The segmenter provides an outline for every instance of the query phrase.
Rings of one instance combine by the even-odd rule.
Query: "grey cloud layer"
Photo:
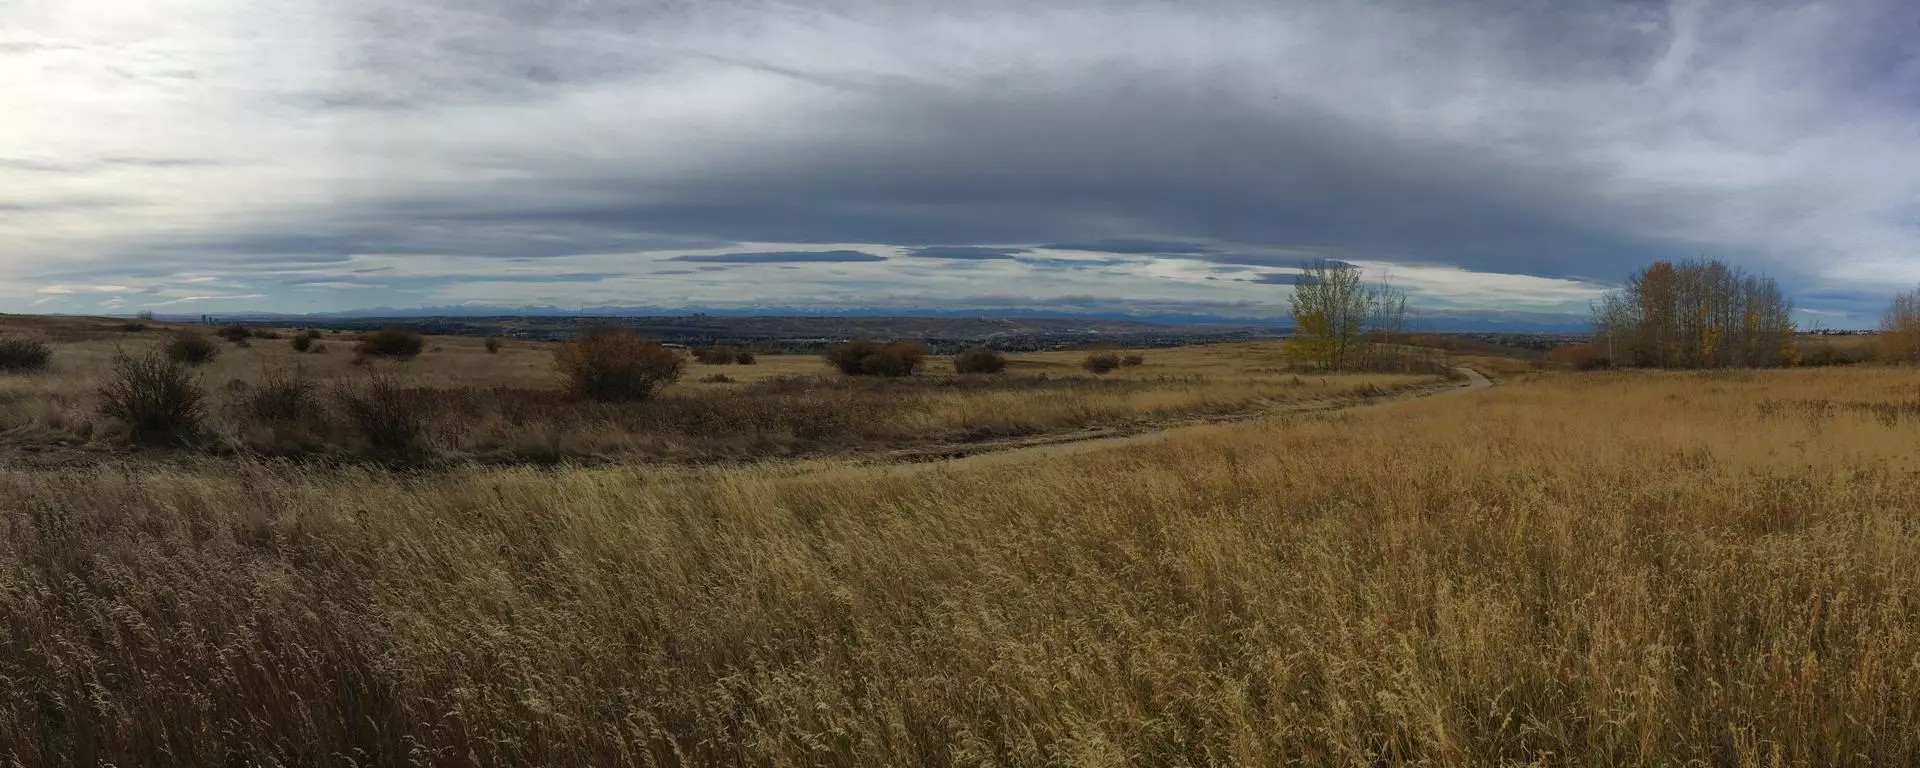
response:
[[[1771,3],[1296,2],[1124,3],[743,2],[595,4],[202,1],[164,13],[77,0],[29,7],[0,39],[0,80],[34,84],[0,93],[0,111],[30,116],[0,142],[0,284],[38,279],[48,263],[96,273],[338,263],[364,253],[518,258],[661,252],[666,260],[821,269],[886,259],[842,244],[905,246],[867,286],[920,261],[1026,262],[1057,268],[1066,291],[1103,264],[1028,247],[1280,269],[1317,257],[1612,282],[1649,258],[1703,254],[1729,257],[1813,292],[1919,281],[1920,140],[1913,135],[1920,69],[1911,40],[1920,9],[1890,0]],[[73,202],[115,200],[125,215],[93,215]],[[698,253],[735,243],[760,244],[752,253]]]

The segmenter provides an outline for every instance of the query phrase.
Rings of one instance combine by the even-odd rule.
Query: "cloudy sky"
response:
[[[133,312],[307,311],[452,305],[1072,308],[1283,315],[1293,269],[1304,259],[1336,257],[1394,277],[1426,308],[1577,312],[1636,266],[1660,257],[1715,256],[1781,279],[1810,321],[1832,328],[1870,323],[1893,290],[1920,283],[1920,8],[1907,0],[1592,2],[1533,0],[1167,1],[675,0],[0,0],[0,311]]]

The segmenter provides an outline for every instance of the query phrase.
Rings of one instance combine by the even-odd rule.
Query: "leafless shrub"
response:
[[[885,343],[867,339],[858,339],[829,347],[824,354],[826,360],[844,374],[892,377],[908,376],[918,371],[927,353],[926,345],[914,340],[901,340]]]
[[[184,444],[201,435],[205,413],[204,397],[196,378],[186,366],[163,353],[152,353],[141,356],[119,355],[100,392],[100,409],[102,414],[125,425],[133,442],[147,445]]]
[[[210,362],[217,357],[220,351],[218,346],[204,334],[196,330],[184,329],[175,332],[163,348],[165,355],[169,360],[187,365],[202,365]]]
[[[49,366],[52,355],[52,346],[43,340],[27,338],[0,338],[0,373],[22,373],[43,371]]]
[[[686,361],[679,353],[624,329],[605,328],[592,331],[581,337],[561,345],[555,352],[555,366],[568,378],[573,391],[580,396],[599,401],[634,401],[647,399],[681,376]]]
[[[984,374],[1000,373],[1006,368],[1005,356],[999,352],[983,346],[975,346],[953,357],[953,366],[956,373],[969,374],[969,373]]]
[[[420,334],[401,326],[389,326],[380,330],[362,335],[356,345],[355,350],[358,355],[369,357],[381,357],[399,359],[408,359],[419,355],[424,348],[424,341]]]
[[[1081,368],[1097,375],[1105,374],[1117,369],[1121,366],[1121,359],[1116,353],[1095,353],[1087,356],[1081,363]]]

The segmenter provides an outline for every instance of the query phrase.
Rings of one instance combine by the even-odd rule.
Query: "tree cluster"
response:
[[[1689,260],[1676,263],[1662,260],[1633,274],[1621,289],[1605,296],[1595,307],[1596,351],[1607,356],[1612,364],[1664,368],[1761,367],[1793,364],[1798,359],[1791,305],[1773,278],[1749,274],[1716,260]]]

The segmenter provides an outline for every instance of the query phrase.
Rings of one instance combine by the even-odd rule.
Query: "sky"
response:
[[[1255,1],[591,0],[0,0],[0,311],[91,313],[325,312],[384,306],[923,308],[1281,316],[1301,262],[1337,258],[1394,281],[1430,312],[1586,312],[1592,300],[1653,259],[1711,257],[1778,278],[1798,305],[1803,326],[1871,326],[1893,292],[1920,281],[1920,5],[1903,0],[1559,2],[1548,0],[1379,0]]]

